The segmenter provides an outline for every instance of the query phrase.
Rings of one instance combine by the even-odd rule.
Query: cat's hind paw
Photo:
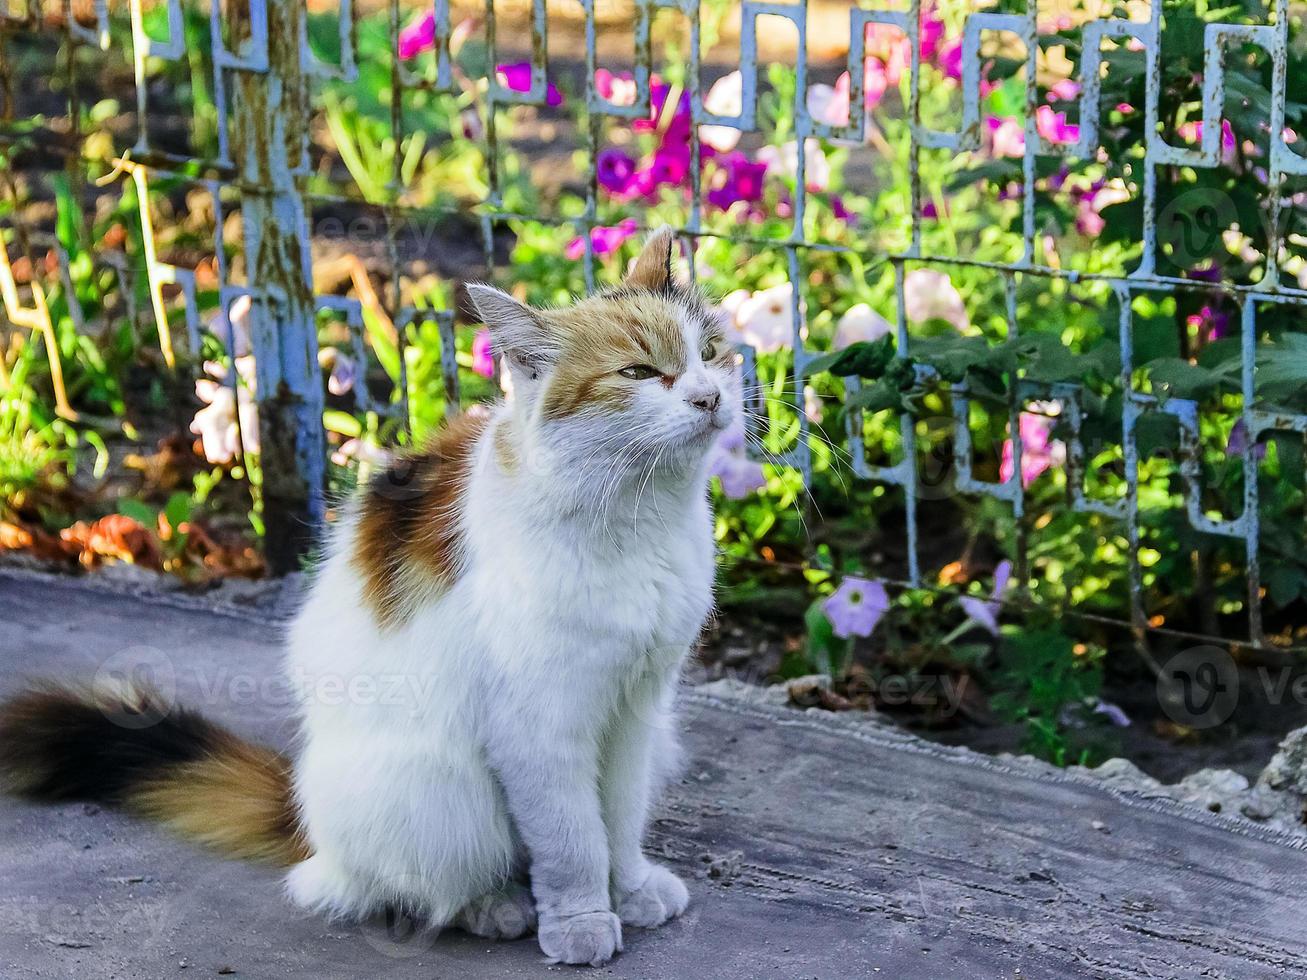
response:
[[[517,882],[511,882],[502,888],[483,896],[464,907],[452,924],[471,934],[494,940],[515,940],[536,929],[536,912],[534,900],[528,888]]]
[[[541,918],[538,937],[540,948],[552,961],[573,964],[602,965],[623,949],[620,919],[610,912],[596,911],[567,916],[545,915]]]
[[[685,884],[670,870],[660,865],[652,865],[649,876],[641,886],[619,897],[617,904],[617,912],[622,922],[627,925],[646,928],[656,927],[683,913],[688,906],[689,896]]]

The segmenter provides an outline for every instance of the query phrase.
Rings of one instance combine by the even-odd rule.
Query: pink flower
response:
[[[1054,111],[1050,105],[1039,105],[1036,111],[1036,124],[1038,132],[1047,141],[1056,144],[1068,144],[1078,142],[1080,135],[1080,128],[1078,124],[1067,123],[1065,112]]]
[[[616,251],[623,243],[638,231],[638,224],[634,218],[626,218],[616,226],[597,226],[590,231],[590,239],[594,255],[604,255]],[[574,262],[585,254],[585,238],[579,235],[569,243],[565,250],[566,257]]]
[[[1025,152],[1025,140],[1023,126],[1013,117],[988,117],[986,122],[990,135],[990,152],[995,157],[1023,157]]]
[[[433,49],[435,45],[435,19],[433,10],[429,10],[412,21],[400,31],[398,51],[400,59],[408,60],[416,57],[420,54]]]
[[[1229,120],[1223,119],[1221,131],[1221,161],[1226,165],[1233,163],[1236,158],[1237,141]],[[1201,119],[1181,125],[1178,131],[1182,138],[1191,143],[1201,143],[1203,135],[1203,124]]]
[[[624,194],[630,187],[635,174],[636,164],[635,160],[620,149],[606,148],[599,153],[596,159],[597,178],[599,185],[614,194]]]
[[[760,353],[772,353],[792,343],[794,336],[792,317],[794,296],[792,283],[787,282],[749,295],[740,291],[727,298],[734,303],[733,325],[740,339]]]
[[[1001,599],[1010,579],[1012,566],[1010,561],[1003,560],[994,569],[994,584],[990,599],[984,600],[970,596],[961,597],[958,601],[968,618],[996,636],[1000,633],[997,617],[1001,607]]]
[[[805,142],[804,176],[806,188],[813,192],[823,192],[828,188],[830,181],[830,165],[823,151],[819,140],[809,137]],[[791,140],[779,147],[770,144],[759,149],[756,155],[757,162],[766,164],[768,171],[779,173],[797,180],[798,158],[797,141]]]
[[[614,73],[601,68],[595,71],[595,90],[601,97],[618,106],[631,106],[636,102],[638,95],[637,88],[632,74],[628,72]]]
[[[491,337],[488,330],[482,329],[475,335],[472,345],[472,370],[483,377],[492,378],[495,373],[494,358]]]
[[[922,323],[932,320],[944,320],[960,331],[968,330],[970,324],[964,301],[946,273],[931,269],[914,269],[908,273],[904,280],[904,299],[906,316],[910,321]]]
[[[650,83],[650,92],[651,112],[647,119],[632,120],[631,127],[634,131],[652,132],[658,130],[660,124],[665,124],[664,138],[672,137],[688,142],[691,119],[690,98],[688,92],[682,91],[669,120],[663,121],[664,110],[673,87],[654,76]]]
[[[1057,421],[1049,415],[1055,415],[1061,408],[1055,403],[1032,403],[1032,407],[1042,408],[1041,413],[1021,412],[1019,419],[1019,435],[1022,446],[1021,473],[1022,485],[1025,489],[1044,472],[1065,462],[1065,445],[1061,442],[1050,437]],[[999,473],[1001,482],[1006,482],[1012,478],[1014,470],[1014,451],[1011,439],[1007,439],[1003,445]]]
[[[847,575],[841,582],[837,590],[822,603],[822,608],[837,637],[846,638],[853,636],[868,637],[889,608],[890,602],[884,583]]]
[[[510,64],[502,64],[497,66],[497,77],[500,84],[509,90],[521,93],[530,91],[532,70],[531,62],[521,62]],[[546,104],[550,106],[557,106],[562,104],[562,95],[556,86],[552,83],[548,83],[546,93]]]
[[[1081,85],[1073,79],[1067,78],[1060,80],[1052,85],[1049,90],[1050,101],[1072,101],[1079,97]]]

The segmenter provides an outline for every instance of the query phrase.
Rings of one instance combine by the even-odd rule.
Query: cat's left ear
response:
[[[636,288],[657,291],[665,290],[673,284],[672,264],[672,250],[675,243],[675,233],[671,226],[664,225],[652,233],[646,241],[642,250],[624,281],[624,285]]]

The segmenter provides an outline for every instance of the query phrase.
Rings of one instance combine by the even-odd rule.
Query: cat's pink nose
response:
[[[716,389],[695,394],[688,399],[691,404],[697,408],[710,413],[715,412],[719,406],[721,401],[721,396],[720,391]]]

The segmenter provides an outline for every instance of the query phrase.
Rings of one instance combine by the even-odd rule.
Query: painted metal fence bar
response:
[[[1130,622],[1141,644],[1148,628],[1140,562],[1138,422],[1146,412],[1164,412],[1177,421],[1187,517],[1195,530],[1242,541],[1247,556],[1248,643],[1263,645],[1257,453],[1258,439],[1273,431],[1307,434],[1307,417],[1263,410],[1254,391],[1259,309],[1271,303],[1307,307],[1307,292],[1281,278],[1275,260],[1260,283],[1199,283],[1158,273],[1158,172],[1161,167],[1212,168],[1220,163],[1223,115],[1227,104],[1225,57],[1236,45],[1255,44],[1272,60],[1270,147],[1266,163],[1272,257],[1278,254],[1282,184],[1307,172],[1307,160],[1285,142],[1289,0],[1274,0],[1267,24],[1206,26],[1201,141],[1197,147],[1173,146],[1160,126],[1162,4],[1153,2],[1145,20],[1105,19],[1085,23],[1079,71],[1080,135],[1071,145],[1051,146],[1037,127],[1037,86],[1026,85],[1020,258],[1010,263],[988,263],[953,254],[928,254],[923,245],[922,154],[933,150],[966,151],[982,145],[982,69],[987,41],[999,35],[1023,48],[1026,79],[1036,77],[1040,7],[1032,0],[1023,13],[972,12],[961,35],[961,123],[953,131],[930,128],[921,118],[920,0],[892,9],[855,8],[848,11],[849,123],[814,120],[807,109],[809,3],[743,1],[740,16],[740,111],[724,115],[706,109],[701,81],[699,0],[634,0],[630,20],[636,98],[621,106],[601,96],[594,83],[598,62],[595,0],[581,0],[585,42],[585,207],[575,220],[513,213],[505,197],[499,109],[547,104],[549,6],[532,0],[513,26],[512,48],[529,35],[530,83],[524,92],[505,87],[493,71],[504,26],[491,1],[484,9],[487,193],[476,211],[487,266],[495,264],[497,231],[517,220],[570,221],[582,236],[585,281],[594,286],[598,259],[588,230],[601,223],[596,165],[603,123],[649,117],[651,103],[651,24],[661,10],[684,17],[690,38],[687,86],[692,116],[689,204],[680,238],[691,255],[702,237],[717,234],[704,221],[699,124],[755,131],[764,77],[758,48],[763,26],[786,20],[796,35],[794,114],[797,158],[791,235],[752,243],[782,252],[792,283],[802,282],[807,253],[849,248],[805,237],[807,136],[863,142],[868,136],[863,101],[865,28],[886,24],[906,34],[911,55],[907,106],[912,138],[905,180],[911,200],[911,234],[905,250],[878,257],[892,264],[897,288],[897,356],[910,358],[914,349],[902,288],[908,267],[984,268],[1005,282],[1008,336],[1019,336],[1016,284],[1031,279],[1101,282],[1118,306],[1124,496],[1107,500],[1087,493],[1080,393],[1075,385],[1012,384],[1008,419],[1015,434],[1028,401],[1053,397],[1063,406],[1070,510],[1120,520],[1130,541]],[[168,178],[201,181],[211,195],[216,228],[214,254],[222,301],[251,296],[270,558],[281,569],[293,564],[323,516],[324,447],[315,314],[323,310],[343,317],[360,352],[365,333],[357,299],[312,294],[310,210],[336,197],[310,188],[309,130],[320,84],[359,78],[357,8],[348,0],[339,3],[339,59],[331,64],[310,48],[301,0],[243,0],[211,8],[210,51],[218,152],[199,159],[153,138],[156,65],[189,57],[181,0],[167,0],[164,36],[150,35],[143,0],[130,0],[130,33],[117,34],[108,0],[96,0],[87,15],[50,20],[32,2],[0,13],[0,36],[60,32],[68,45],[98,52],[128,51],[135,78],[137,140],[117,161],[116,178],[135,183],[144,233],[145,255],[104,257],[129,279],[135,266],[144,274],[165,357],[173,361],[179,296],[189,351],[198,351],[201,317],[195,301],[195,271],[166,262],[154,245],[151,186]],[[1124,276],[1071,273],[1037,261],[1036,180],[1040,157],[1091,157],[1099,147],[1104,42],[1130,42],[1145,65],[1147,142],[1141,169],[1142,260]],[[1163,402],[1136,386],[1134,303],[1138,297],[1199,288],[1223,290],[1240,308],[1244,510],[1233,518],[1212,517],[1204,507],[1198,440],[1198,402],[1175,397]],[[904,458],[894,466],[868,463],[856,412],[847,431],[854,475],[904,490],[908,583],[922,585],[918,504],[922,494],[916,421],[905,413],[899,423]],[[434,0],[434,54],[427,73],[399,57],[400,21],[410,13],[390,4],[391,105],[413,91],[458,93],[451,53],[450,0]],[[952,454],[957,492],[1002,501],[1020,519],[1024,506],[1020,439],[1013,439],[1013,473],[999,484],[973,477],[968,390],[954,386]],[[8,324],[54,339],[39,276],[20,287],[9,256],[35,247],[19,221],[0,254],[0,296]],[[808,362],[803,299],[797,288],[789,311],[794,357],[792,395],[801,433],[782,461],[809,476],[812,456],[803,401]],[[438,324],[449,406],[459,404],[451,310],[400,309],[398,289],[386,297],[402,349],[404,325],[426,318]],[[238,211],[245,265],[244,283],[228,281],[224,216]],[[381,203],[387,254],[393,261],[406,212],[396,196]],[[80,121],[72,118],[72,136],[59,152],[79,154]],[[47,240],[61,276],[67,280],[67,256]],[[12,115],[0,130],[0,146],[15,140]],[[360,393],[359,411],[389,411]],[[405,134],[396,109],[391,132],[397,144]],[[746,376],[755,362],[752,350],[742,351]],[[1017,542],[1023,566],[1028,542]]]

